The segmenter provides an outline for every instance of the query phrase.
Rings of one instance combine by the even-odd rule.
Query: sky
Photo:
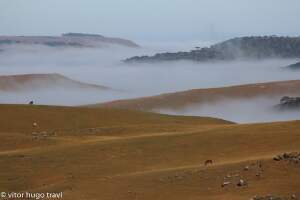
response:
[[[210,40],[221,40],[232,37],[247,35],[287,35],[296,36],[300,35],[300,23],[299,16],[300,0],[294,0],[206,0],[0,0],[0,35],[59,35],[66,32],[73,32],[96,33],[108,36],[121,37],[139,41],[139,40],[150,41],[182,41],[201,40],[205,41]]]

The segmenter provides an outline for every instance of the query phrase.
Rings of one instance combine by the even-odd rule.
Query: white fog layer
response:
[[[189,61],[168,62],[149,64],[124,64],[122,60],[129,57],[137,55],[151,55],[158,52],[171,51],[177,51],[169,46],[161,46],[156,45],[150,46],[144,46],[141,48],[123,48],[118,46],[100,49],[76,48],[58,49],[40,46],[11,48],[0,54],[0,71],[1,75],[8,75],[32,73],[59,73],[72,79],[88,83],[103,85],[115,89],[112,91],[101,91],[86,89],[78,89],[52,88],[50,87],[43,90],[38,90],[22,92],[0,92],[0,103],[26,103],[31,100],[35,101],[39,104],[62,105],[78,105],[91,104],[121,99],[148,96],[197,88],[203,88],[220,87],[252,83],[300,79],[300,71],[295,71],[283,69],[283,67],[296,62],[296,59],[279,60],[279,59],[256,61],[244,61],[201,63],[187,62]],[[183,112],[174,114],[197,115],[204,115],[223,118],[230,120],[242,122],[255,121],[265,121],[295,119],[299,118],[300,113],[285,113],[278,117],[276,113],[266,112],[267,107],[279,102],[265,103],[270,101],[265,101],[233,102],[225,102],[221,104],[213,105],[207,105],[198,109],[188,109]],[[237,112],[231,112],[233,106]],[[258,109],[260,105],[264,109]],[[166,113],[174,113],[171,110]]]
[[[252,123],[263,122],[282,121],[300,119],[300,110],[280,110],[274,106],[278,104],[280,97],[274,97],[272,98],[264,98],[242,99],[229,99],[216,103],[210,104],[192,105],[182,109],[178,110],[174,110],[162,109],[157,111],[161,113],[176,115],[201,116],[207,116],[220,118],[239,123]]]

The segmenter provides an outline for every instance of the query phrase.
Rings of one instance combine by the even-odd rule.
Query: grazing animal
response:
[[[213,163],[213,161],[211,160],[206,160],[204,163],[205,166],[210,165],[214,164]]]
[[[257,164],[260,169],[262,168],[262,161],[257,161]]]
[[[38,125],[35,121],[32,125],[34,128],[38,127]]]
[[[35,102],[31,101],[30,100],[29,105],[33,105],[34,103]]]

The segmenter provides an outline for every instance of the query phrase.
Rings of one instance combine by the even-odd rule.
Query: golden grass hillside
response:
[[[195,127],[204,127],[212,125],[227,124],[231,123],[224,120],[205,117],[187,117],[164,115],[155,114],[153,113],[101,108],[64,107],[29,105],[0,105],[0,110],[2,114],[0,117],[0,132],[4,141],[2,148],[13,148],[19,144],[24,146],[28,146],[26,141],[31,139],[33,133],[44,133],[49,135],[68,136],[76,135],[77,136],[84,136],[88,135],[93,136],[121,136],[138,135],[147,133],[151,133],[185,131]],[[16,145],[11,144],[16,143]]]
[[[90,106],[101,107],[107,107],[127,109],[142,110],[146,110],[151,111],[159,109],[179,109],[196,104],[211,103],[223,101],[229,99],[245,99],[261,97],[281,97],[287,95],[300,95],[300,80],[294,80],[292,81],[285,81],[262,83],[243,85],[234,86],[217,88],[199,89],[195,89],[186,91],[164,94],[156,96],[133,99],[125,100],[120,100],[104,103],[93,105]]]
[[[1,143],[0,154],[0,191],[11,192],[25,191],[36,192],[63,192],[63,199],[77,200],[86,199],[116,200],[114,199],[130,200],[135,199],[148,200],[159,199],[189,200],[212,199],[236,200],[249,199],[256,195],[265,195],[270,194],[286,196],[293,194],[300,195],[300,165],[283,161],[277,162],[272,160],[273,156],[283,152],[300,151],[300,121],[240,125],[217,119],[198,117],[182,117],[135,111],[101,108],[86,108],[64,107],[9,105],[0,105],[0,111],[5,114],[1,115],[0,126]],[[235,185],[239,179],[247,180],[247,186],[239,187]],[[213,160],[213,165],[204,166],[204,161],[209,159]],[[225,179],[233,183],[225,187],[221,186]],[[45,135],[32,135],[33,131],[40,133],[45,131]],[[31,126],[33,122],[37,123],[36,127]],[[49,134],[55,129],[55,134]],[[244,170],[247,165],[249,170]]]

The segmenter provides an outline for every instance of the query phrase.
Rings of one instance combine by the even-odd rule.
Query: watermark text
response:
[[[53,200],[58,199],[62,199],[63,197],[63,192],[54,193],[48,192],[41,193],[23,192],[0,192],[0,199],[3,200],[9,199],[30,200],[34,200],[51,199]]]

